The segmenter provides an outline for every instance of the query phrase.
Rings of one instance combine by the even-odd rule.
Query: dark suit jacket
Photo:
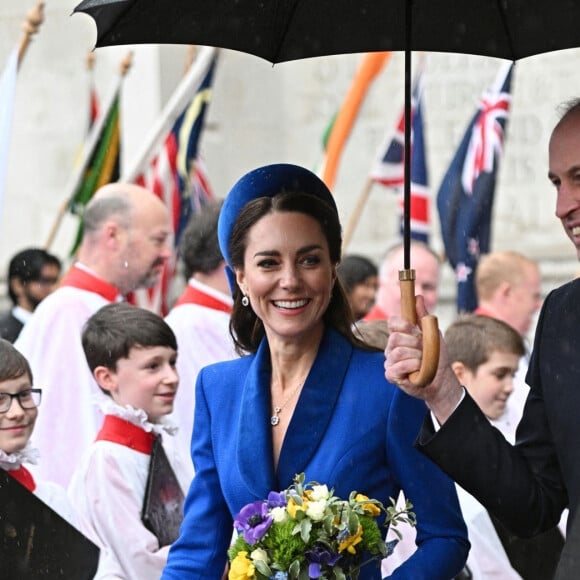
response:
[[[0,316],[0,337],[5,339],[12,343],[14,343],[23,327],[23,323],[12,314],[12,311]]]
[[[185,504],[185,516],[180,537],[172,546],[162,579],[221,578],[226,560],[226,551],[231,540],[233,518],[245,504],[266,498],[270,490],[280,491],[291,484],[296,473],[305,472],[306,481],[314,480],[334,488],[336,495],[347,498],[353,489],[389,504],[389,497],[396,498],[401,487],[412,503],[417,517],[418,551],[391,577],[411,579],[448,580],[460,571],[467,554],[468,544],[453,482],[412,446],[426,409],[423,402],[410,398],[384,379],[384,354],[357,349],[335,331],[326,330],[316,360],[304,385],[282,447],[277,472],[273,468],[270,417],[270,356],[267,341],[263,341],[257,354],[205,367],[198,376],[192,449],[196,473]],[[380,578],[380,569],[367,565],[360,574],[361,579]]]
[[[564,508],[569,506],[568,533],[556,578],[580,578],[580,522],[576,523],[580,498],[580,281],[573,281],[554,291],[546,298],[539,319],[527,379],[531,388],[517,433],[516,447],[510,446],[498,431],[492,427],[468,395],[438,433],[434,435],[430,419],[425,421],[417,443],[418,447],[479,500],[510,529],[523,537],[529,537],[556,525]]]

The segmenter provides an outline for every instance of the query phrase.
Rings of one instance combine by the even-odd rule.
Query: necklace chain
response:
[[[272,426],[277,426],[280,421],[279,415],[288,402],[289,402],[304,384],[305,383],[305,379],[298,384],[283,402],[282,404],[274,407],[274,414],[270,417],[270,422]]]

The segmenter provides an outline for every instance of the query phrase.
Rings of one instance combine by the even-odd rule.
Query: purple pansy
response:
[[[287,505],[286,496],[285,492],[279,492],[271,491],[268,495],[267,503],[269,508],[280,507],[284,507]]]
[[[341,555],[333,553],[323,546],[319,545],[315,545],[312,549],[305,552],[306,559],[309,563],[309,578],[318,578],[322,576],[322,565],[333,567],[341,557]]]
[[[262,501],[257,501],[246,505],[239,512],[234,521],[234,525],[238,530],[243,531],[243,535],[245,540],[248,544],[253,545],[261,539],[266,533],[272,523],[272,518],[268,513],[268,506],[266,502]]]

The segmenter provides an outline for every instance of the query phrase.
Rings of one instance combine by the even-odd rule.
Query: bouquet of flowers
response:
[[[304,473],[295,476],[293,485],[281,492],[270,492],[267,499],[246,504],[235,518],[234,524],[239,534],[228,552],[230,563],[229,580],[286,580],[316,578],[342,580],[347,578],[356,579],[362,566],[374,561],[380,567],[380,560],[390,554],[399,540],[385,541],[377,520],[384,513],[384,526],[391,526],[397,537],[401,539],[401,532],[395,528],[401,521],[415,526],[415,516],[409,501],[401,511],[395,507],[395,501],[391,498],[391,506],[385,508],[382,503],[355,491],[351,492],[348,501],[334,496],[333,490],[314,482],[304,483],[305,477]]]

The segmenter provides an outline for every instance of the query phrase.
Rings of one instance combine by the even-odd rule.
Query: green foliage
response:
[[[249,545],[241,533],[227,553],[231,562],[242,552],[237,563],[241,568],[254,564],[255,580],[266,580],[273,577],[277,571],[286,572],[289,580],[309,580],[309,563],[318,562],[321,580],[357,580],[361,567],[372,561],[379,567],[381,559],[387,555],[387,546],[383,538],[386,532],[379,522],[382,517],[386,526],[391,526],[400,538],[402,533],[394,528],[403,521],[415,525],[415,515],[411,510],[412,506],[409,502],[400,511],[391,497],[391,506],[385,507],[381,502],[352,491],[347,501],[333,495],[333,491],[315,482],[304,483],[305,477],[303,473],[296,476],[294,484],[279,494],[280,499],[249,504],[242,510],[246,519],[239,523],[257,543]],[[364,552],[368,560],[362,560]]]

